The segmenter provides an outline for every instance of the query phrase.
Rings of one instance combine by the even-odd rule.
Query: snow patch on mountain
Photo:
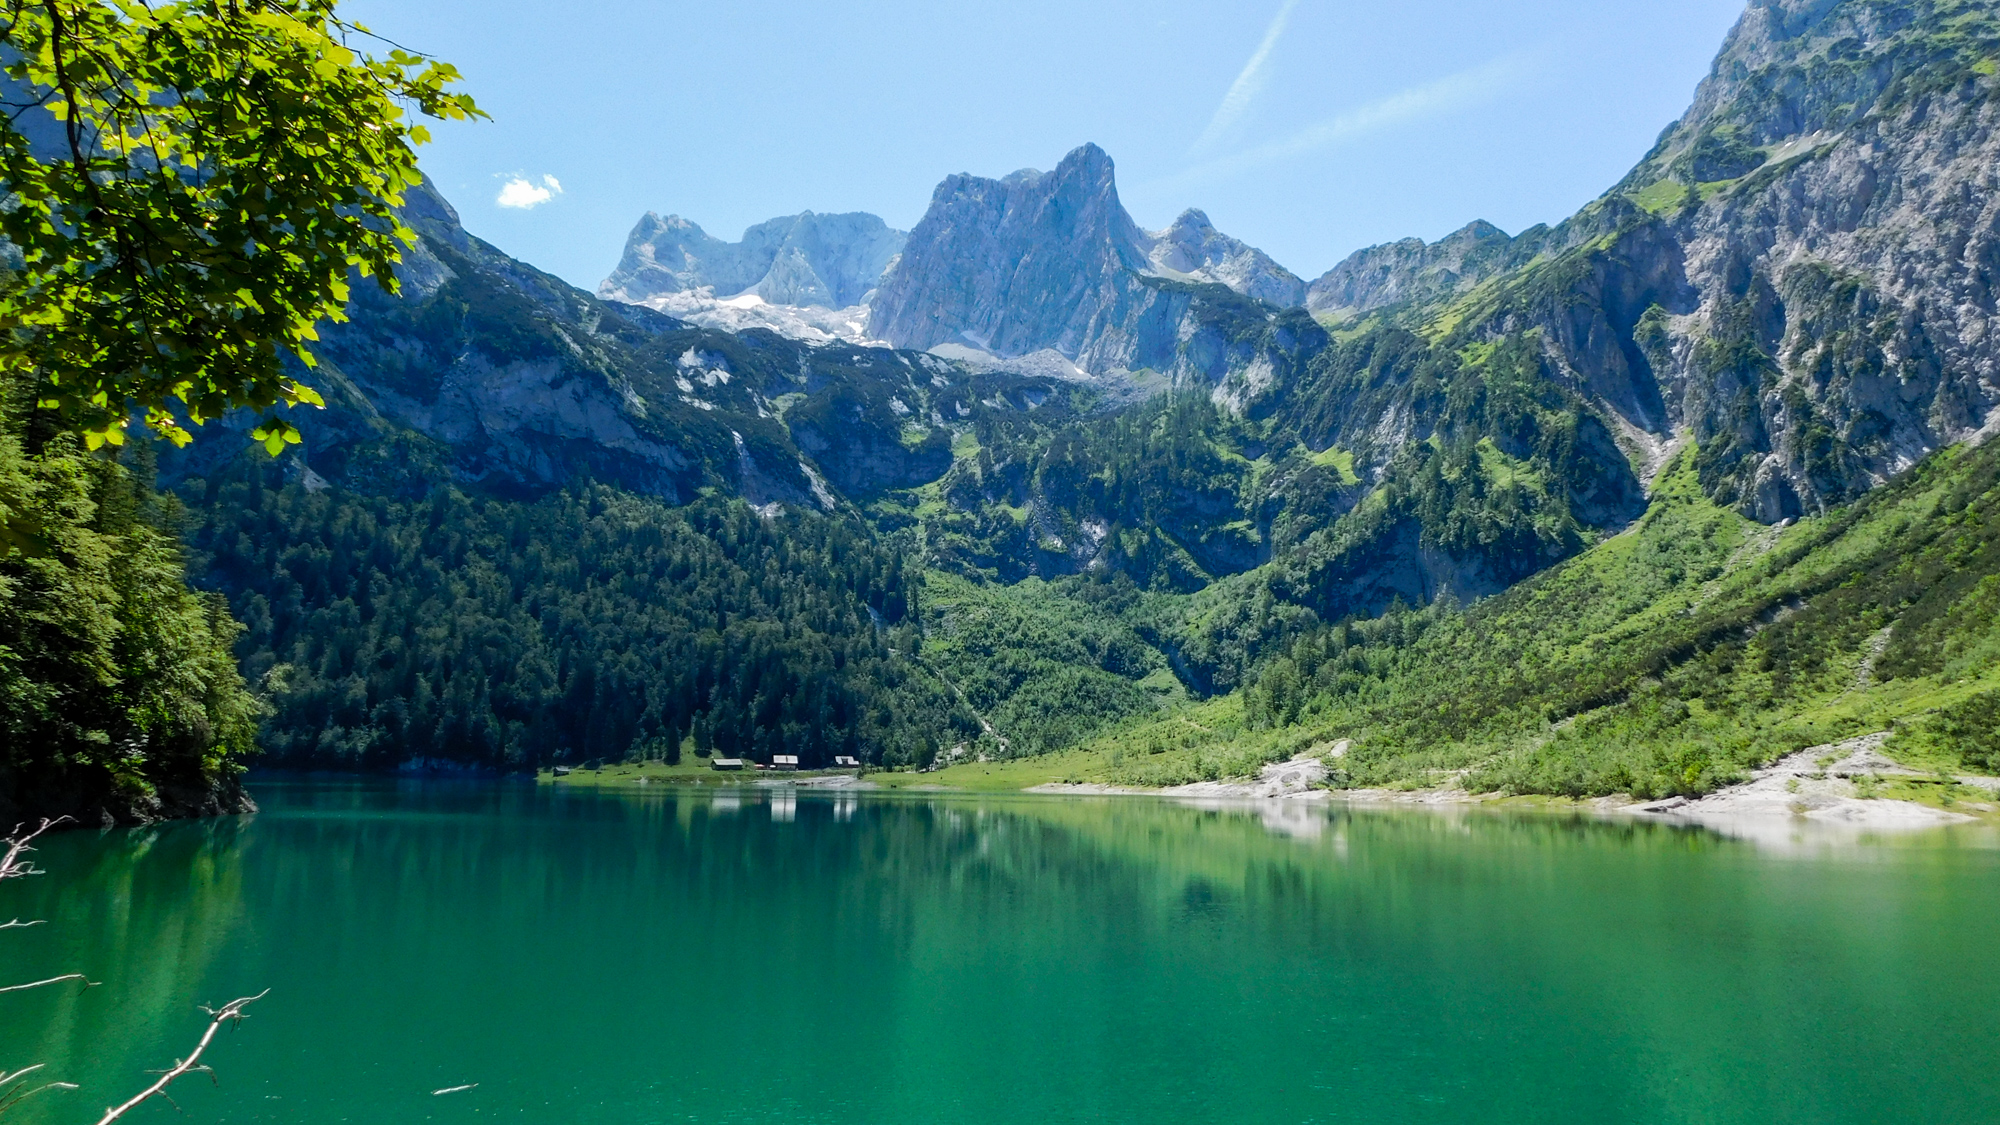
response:
[[[704,328],[735,333],[762,328],[792,339],[813,343],[841,342],[865,346],[889,346],[867,334],[868,309],[866,305],[832,308],[771,303],[753,292],[718,298],[712,286],[666,293],[627,303],[642,305]]]
[[[826,214],[806,212],[753,225],[737,243],[718,239],[679,215],[645,214],[630,234],[619,266],[599,287],[599,297],[637,304],[671,294],[708,289],[712,296],[726,298],[754,295],[773,305],[841,309],[863,304],[903,248],[908,234],[887,227],[880,218],[866,213]]]

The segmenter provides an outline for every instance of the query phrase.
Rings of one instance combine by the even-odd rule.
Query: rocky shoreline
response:
[[[1889,735],[1884,732],[1800,751],[1753,773],[1749,780],[1697,798],[1680,797],[1643,802],[1604,797],[1573,806],[1595,812],[1721,827],[1747,820],[1795,820],[1880,829],[1919,829],[1977,822],[1979,816],[1911,801],[1871,795],[1878,785],[1898,781],[1937,781],[1938,775],[1908,768],[1879,753]],[[1414,790],[1364,789],[1335,790],[1324,787],[1329,771],[1326,759],[1310,754],[1266,766],[1256,779],[1205,782],[1156,790],[1100,784],[1048,784],[1031,787],[1025,792],[1058,795],[1121,795],[1233,801],[1272,801],[1419,806],[1477,806],[1515,799],[1503,794],[1483,794],[1452,787]],[[2000,778],[1959,775],[1956,783],[1993,794],[1992,801],[1967,801],[1963,807],[1974,812],[2000,812]]]

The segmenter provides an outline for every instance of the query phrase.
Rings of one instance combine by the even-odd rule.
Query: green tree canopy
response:
[[[0,233],[12,247],[11,274],[0,293],[0,374],[33,385],[40,407],[60,410],[91,447],[120,442],[134,409],[154,430],[183,445],[195,426],[242,406],[264,413],[257,435],[274,453],[299,436],[277,407],[321,403],[315,391],[285,374],[287,352],[311,366],[316,322],[342,318],[352,270],[394,290],[393,267],[414,236],[395,216],[404,190],[420,181],[412,147],[429,139],[410,112],[444,121],[482,115],[468,96],[453,91],[454,67],[389,45],[335,14],[335,0],[198,0],[163,4],[134,0],[16,0],[0,10],[0,57],[10,80],[0,121],[0,166],[10,201],[0,212]],[[354,50],[357,40],[392,48],[379,57]]]

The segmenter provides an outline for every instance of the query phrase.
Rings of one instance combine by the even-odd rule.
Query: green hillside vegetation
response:
[[[1443,603],[1313,629],[1259,668],[1239,697],[1102,735],[1089,749],[1114,765],[1104,776],[1134,782],[1204,778],[1345,738],[1354,744],[1339,762],[1342,785],[1416,787],[1455,783],[1474,790],[1583,796],[1628,793],[1641,797],[1705,792],[1787,752],[1873,731],[1896,730],[1890,750],[1914,761],[1955,768],[1992,768],[1992,718],[2000,709],[2000,446],[1945,450],[1849,508],[1780,530],[1755,524],[1705,498],[1694,473],[1699,452],[1685,449],[1662,474],[1651,509],[1633,528],[1499,596],[1462,608]]]
[[[444,490],[406,505],[280,482],[277,468],[205,485],[192,542],[248,627],[245,669],[272,691],[264,741],[275,763],[374,768],[418,761],[516,769],[589,758],[678,761],[684,751],[758,757],[797,750],[814,766],[846,753],[889,768],[964,761],[937,780],[986,787],[1071,779],[1158,786],[1247,775],[1268,761],[1349,739],[1336,781],[1344,786],[1438,786],[1568,795],[1702,793],[1788,751],[1876,730],[1898,730],[1897,751],[1920,761],[1984,768],[1996,760],[1988,719],[2000,705],[1999,570],[2000,447],[1944,451],[1846,510],[1770,529],[1710,500],[1700,484],[1701,450],[1689,445],[1662,471],[1639,521],[1505,592],[1467,605],[1448,599],[1329,622],[1272,594],[1284,570],[1266,565],[1187,594],[1142,587],[1123,569],[1009,583],[917,565],[854,521],[792,513],[771,521],[719,500],[679,509],[596,485],[522,502]],[[1431,443],[1434,489],[1536,488],[1535,469],[1482,440],[1452,463]],[[1420,502],[1383,488],[1337,525],[1380,519]],[[1243,679],[1206,698],[1189,683],[1190,654]],[[1216,635],[1256,642],[1223,655],[1189,643]]]
[[[188,589],[176,530],[182,516],[177,502],[153,493],[145,447],[134,445],[121,461],[84,452],[80,437],[55,431],[47,414],[18,410],[0,396],[0,649],[0,820],[26,810],[105,808],[124,816],[153,816],[161,808],[206,808],[218,787],[232,787],[255,734],[260,708],[237,673],[230,646],[240,631],[220,599]]]
[[[980,409],[959,429],[950,470],[921,488],[886,494],[867,507],[873,521],[885,532],[907,531],[906,544],[942,569],[1001,582],[1079,574],[1094,562],[1118,570],[1146,589],[1191,592],[1221,577],[1250,570],[1346,512],[1358,497],[1352,455],[1334,449],[1317,454],[1281,426],[1229,414],[1202,394],[1170,393],[1136,406],[1110,409],[1068,394],[1051,395],[1027,410]]]
[[[1053,583],[1033,578],[1009,587],[975,582],[934,571],[926,577],[923,593],[923,659],[993,726],[994,734],[984,735],[975,749],[990,758],[1031,755],[1072,746],[1107,724],[1153,714],[1187,697],[1166,658],[1139,635],[1125,617],[1140,602],[1141,594],[1125,575],[1104,583],[1068,578]]]

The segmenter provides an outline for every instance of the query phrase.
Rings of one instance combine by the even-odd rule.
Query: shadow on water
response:
[[[53,838],[41,858],[50,875],[9,887],[0,915],[50,918],[50,925],[0,935],[8,976],[84,970],[103,987],[10,1000],[0,1021],[0,1064],[40,1061],[84,1090],[42,1096],[22,1121],[72,1120],[133,1090],[199,1033],[194,1003],[274,990],[214,1055],[222,1083],[177,1088],[186,1119],[220,1121],[476,1120],[498,1114],[562,1122],[1771,1121],[1988,1121],[1999,1089],[1987,1012],[2000,1000],[2000,854],[1986,830],[1874,839],[1828,831],[1749,841],[1698,829],[1547,814],[1263,805],[1193,807],[1150,799],[875,795],[763,789],[589,793],[505,783],[373,781],[265,783],[251,819]]]

